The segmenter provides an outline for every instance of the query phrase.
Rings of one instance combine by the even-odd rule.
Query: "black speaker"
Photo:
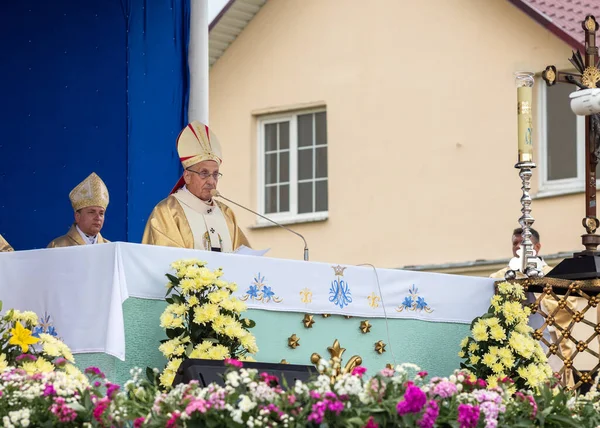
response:
[[[219,385],[224,386],[223,376],[226,370],[226,367],[223,360],[186,359],[180,366],[173,382],[173,386],[182,383],[188,383],[192,380],[197,380],[203,388],[214,382]],[[311,376],[315,376],[318,374],[314,366],[269,363],[249,362],[243,362],[244,368],[250,368],[258,370],[259,373],[265,372],[278,378],[281,385],[285,380],[289,386],[293,386],[296,380],[307,382]]]

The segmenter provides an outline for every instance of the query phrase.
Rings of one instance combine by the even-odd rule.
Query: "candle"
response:
[[[533,146],[532,133],[533,129],[532,122],[532,89],[534,82],[533,73],[525,72],[516,72],[517,100],[518,130],[518,162],[533,162]]]

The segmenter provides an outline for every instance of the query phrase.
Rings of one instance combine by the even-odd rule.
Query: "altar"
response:
[[[312,352],[327,356],[327,349],[337,339],[345,352],[342,357],[344,361],[355,355],[361,356],[365,367],[372,373],[390,364],[413,362],[434,375],[447,375],[459,366],[459,343],[469,333],[469,325],[474,318],[486,312],[494,289],[492,279],[323,263],[298,261],[142,245],[119,242],[101,245],[25,251],[0,254],[0,296],[4,309],[33,310],[39,315],[41,328],[52,328],[72,350],[80,367],[98,366],[114,381],[125,382],[132,367],[155,367],[162,369],[166,361],[158,350],[159,341],[167,337],[159,324],[159,318],[166,305],[164,301],[171,263],[182,258],[206,261],[210,269],[223,268],[225,280],[238,283],[236,295],[248,305],[247,317],[257,322],[252,332],[256,337],[258,346],[257,361],[309,365]]]

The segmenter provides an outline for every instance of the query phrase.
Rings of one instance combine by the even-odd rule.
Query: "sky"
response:
[[[208,1],[208,19],[209,25],[212,21],[218,14],[228,1],[229,0],[205,0]],[[204,0],[191,0],[194,1],[206,1]]]

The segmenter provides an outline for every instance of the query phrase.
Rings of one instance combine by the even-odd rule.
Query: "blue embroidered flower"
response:
[[[407,296],[402,303],[402,307],[403,306],[408,309],[412,307],[413,300],[411,296]]]
[[[417,297],[416,301],[416,305],[417,309],[425,309],[427,306],[427,304],[424,298],[422,297]]]
[[[250,285],[248,290],[246,292],[247,295],[253,298],[258,298],[258,294],[259,290],[257,286],[255,285]]]
[[[269,287],[265,285],[266,286],[263,286],[262,292],[265,299],[269,299],[273,297],[275,294],[271,289],[271,287]]]

